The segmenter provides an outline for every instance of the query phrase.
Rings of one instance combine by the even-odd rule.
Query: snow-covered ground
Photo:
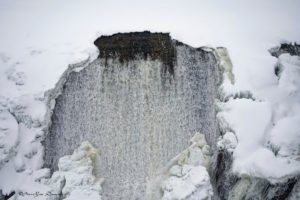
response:
[[[140,31],[144,30],[170,32],[172,37],[196,47],[205,45],[226,47],[232,60],[234,77],[234,86],[227,80],[223,85],[225,94],[229,95],[242,91],[250,91],[254,99],[231,99],[227,102],[220,104],[221,111],[219,117],[225,119],[224,124],[230,125],[227,130],[234,133],[238,142],[236,146],[227,143],[235,137],[230,132],[224,137],[223,146],[229,145],[234,154],[234,171],[239,174],[247,174],[259,177],[265,177],[272,181],[277,181],[292,174],[299,173],[300,113],[300,86],[299,57],[284,54],[277,58],[270,56],[268,49],[278,45],[284,40],[300,42],[299,10],[300,2],[295,0],[276,1],[272,0],[226,1],[157,1],[99,1],[93,0],[79,1],[0,0],[0,188],[6,194],[29,185],[34,182],[33,174],[42,166],[42,146],[40,142],[43,132],[43,121],[46,110],[44,92],[53,87],[68,65],[98,55],[93,43],[98,35],[129,31]],[[284,68],[279,78],[274,73],[274,67],[278,61]]]

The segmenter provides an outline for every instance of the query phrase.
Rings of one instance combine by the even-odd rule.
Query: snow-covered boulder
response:
[[[208,173],[204,166],[195,166],[189,165],[179,166],[177,165],[172,167],[170,171],[171,176],[167,180],[163,182],[162,189],[164,194],[163,195],[162,200],[195,200],[210,199],[212,194],[212,190]],[[178,173],[172,174],[175,166],[177,172]]]
[[[225,149],[230,152],[234,152],[233,151],[237,145],[237,141],[238,142],[236,137],[234,133],[230,132],[226,132],[225,135],[219,137],[219,139],[217,143],[218,150],[219,149]]]
[[[210,200],[213,194],[209,175],[207,171],[210,165],[210,147],[207,145],[204,134],[196,133],[190,141],[190,146],[170,161],[168,165],[160,172],[156,179],[149,182],[148,187],[147,195],[146,199],[179,200]]]
[[[196,133],[194,137],[190,141],[190,146],[184,151],[175,158],[173,164],[170,168],[168,173],[168,177],[163,181],[161,188],[163,192],[162,200],[207,200],[211,198],[212,194],[212,188],[207,170],[209,168],[210,160],[210,147],[207,145],[204,134]]]
[[[50,199],[79,200],[83,199],[96,200],[101,200],[101,190],[102,192],[101,184],[103,183],[103,179],[98,178],[94,176],[93,171],[95,163],[96,157],[99,156],[98,150],[93,147],[89,142],[86,141],[81,144],[79,148],[75,150],[73,154],[60,158],[58,166],[59,170],[53,173],[52,177],[48,179],[47,178],[41,179],[41,183],[45,184],[51,188],[51,193],[55,195],[50,195]],[[44,173],[47,174],[47,172]]]

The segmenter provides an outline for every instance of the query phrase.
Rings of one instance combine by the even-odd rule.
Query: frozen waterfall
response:
[[[57,86],[62,88],[61,94],[56,98],[48,134],[44,142],[45,146],[45,166],[57,171],[57,165],[59,158],[72,153],[83,141],[87,140],[100,151],[101,156],[97,162],[95,173],[105,179],[103,187],[103,199],[107,200],[126,199],[143,199],[148,181],[155,177],[158,170],[165,166],[172,158],[188,147],[190,140],[197,131],[205,134],[207,140],[210,145],[215,146],[218,133],[214,103],[217,95],[218,85],[221,81],[221,73],[219,69],[219,61],[213,49],[207,48],[194,48],[171,39],[168,34],[143,32],[143,33],[116,34],[110,38],[104,38],[109,42],[101,44],[99,57],[79,72],[73,71],[63,78]],[[125,40],[131,42],[125,44]]]

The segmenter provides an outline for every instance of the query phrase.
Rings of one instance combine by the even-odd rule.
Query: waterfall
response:
[[[189,146],[188,142],[196,132],[204,133],[209,144],[213,149],[219,136],[214,103],[218,93],[218,85],[221,81],[218,59],[213,50],[209,48],[194,48],[171,39],[168,35],[153,35],[147,32],[120,35],[104,38],[111,46],[104,46],[100,51],[99,57],[79,72],[70,71],[56,87],[62,90],[51,100],[55,102],[51,117],[51,124],[44,142],[45,147],[44,166],[49,167],[52,171],[57,170],[58,159],[65,155],[71,154],[82,142],[87,140],[100,151],[100,158],[96,163],[95,174],[104,178],[103,195],[103,200],[128,199],[143,199],[148,181],[175,156]],[[126,45],[123,49],[115,49],[114,44],[119,46]],[[133,51],[134,56],[126,54]],[[128,40],[132,42],[124,44]]]

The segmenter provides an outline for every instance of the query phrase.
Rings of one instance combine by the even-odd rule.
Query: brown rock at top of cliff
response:
[[[94,44],[98,47],[99,51],[99,58],[119,58],[120,62],[134,60],[138,55],[145,59],[149,57],[154,60],[157,59],[161,60],[167,67],[168,71],[172,74],[174,70],[173,68],[176,58],[176,51],[173,43],[169,33],[152,33],[148,31],[142,32],[119,33],[109,36],[102,36],[95,40]]]

